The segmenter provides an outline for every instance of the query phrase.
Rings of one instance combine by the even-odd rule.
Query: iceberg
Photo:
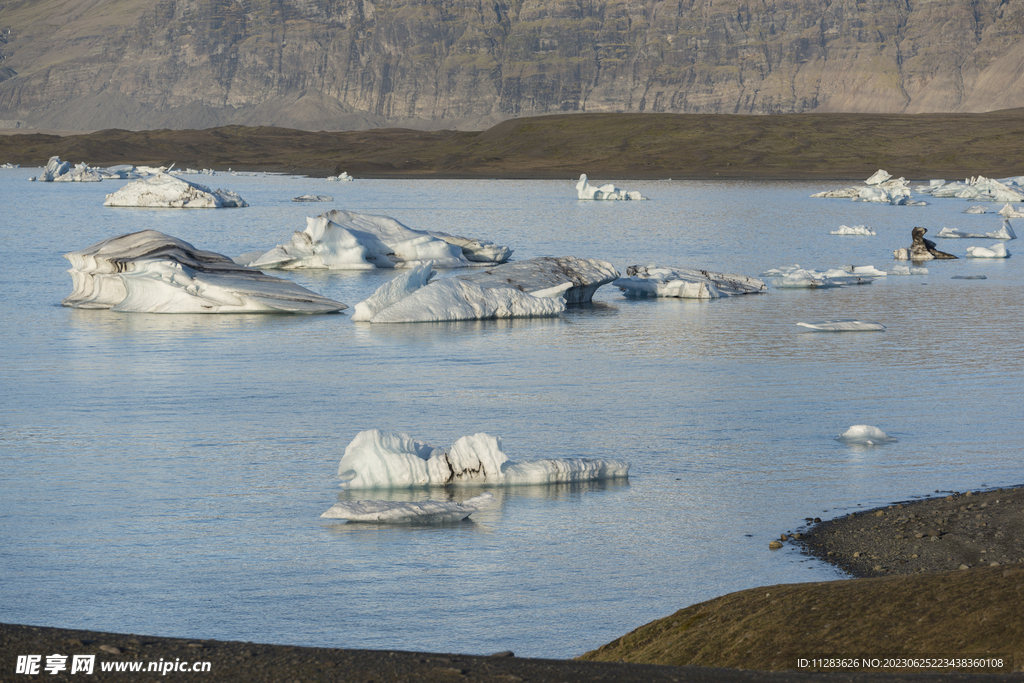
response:
[[[470,266],[493,266],[509,258],[513,250],[481,240],[411,229],[391,217],[362,214],[341,210],[332,210],[315,217],[307,217],[305,230],[295,232],[290,241],[260,255],[247,264],[255,268],[353,270],[383,268],[413,268],[429,262],[436,268],[458,268]]]
[[[107,195],[103,206],[118,207],[187,208],[219,208],[244,207],[249,206],[237,193],[224,189],[212,190],[206,186],[162,172],[152,176],[129,182],[113,193]]]
[[[352,320],[357,322],[386,323],[432,322],[531,317],[545,317],[557,315],[565,310],[565,304],[561,297],[536,296],[510,286],[487,287],[457,278],[445,278],[431,282],[434,273],[429,262],[402,274],[383,285],[367,299],[355,305]]]
[[[876,427],[868,425],[854,425],[841,435],[837,437],[837,440],[850,444],[869,445],[874,445],[897,441],[897,439],[889,436],[883,431]]]
[[[58,177],[67,173],[70,169],[70,163],[66,161],[62,162],[58,156],[51,156],[41,174],[37,177],[31,179],[46,182],[52,182]]]
[[[52,179],[55,182],[101,182],[105,177],[102,170],[92,168],[86,163],[81,163],[61,175],[57,176]]]
[[[612,184],[607,184],[597,187],[589,184],[586,174],[581,174],[576,186],[578,199],[583,200],[642,200],[647,199],[637,191],[627,191],[619,189]]]
[[[999,242],[987,247],[976,246],[968,247],[967,254],[967,258],[987,258],[1002,259],[1007,258],[1011,255],[1003,243]]]
[[[652,265],[644,266],[634,265],[626,268],[626,277],[617,278],[612,284],[620,289],[627,297],[668,297],[698,299],[709,299],[762,292],[767,291],[767,285],[763,280],[743,275],[712,272],[704,270],[666,267]]]
[[[361,522],[399,524],[440,524],[462,521],[478,510],[484,509],[494,504],[494,496],[487,491],[479,495],[469,498],[460,503],[452,501],[403,502],[378,500],[348,501],[339,502],[320,515],[321,518],[338,519],[345,519],[351,522]]]
[[[461,437],[447,450],[414,439],[407,434],[371,429],[359,433],[348,445],[338,467],[338,474],[343,486],[349,489],[372,489],[459,485],[515,485],[567,483],[628,477],[629,463],[619,460],[596,458],[568,458],[510,461],[503,451],[500,438],[483,433]]]
[[[293,202],[333,202],[333,196],[323,195],[306,194],[292,199]]]
[[[336,176],[330,176],[326,178],[328,181],[343,182],[352,181],[355,179],[346,172],[342,172]]]
[[[797,325],[814,331],[823,332],[871,331],[885,331],[885,326],[877,322],[866,321],[862,321],[854,319],[836,319],[838,320],[823,321],[811,323],[798,322]]]
[[[922,227],[914,227],[912,230],[912,245],[908,247],[899,248],[893,251],[895,260],[909,260],[916,261],[936,259],[956,259],[956,256],[937,250],[934,242],[925,238],[927,229]]]
[[[986,233],[972,233],[963,231],[959,229],[943,227],[936,236],[938,238],[976,238],[989,239],[1012,240],[1017,238],[1008,218],[1003,218],[1001,229]]]
[[[983,214],[987,213],[987,207],[980,205],[975,205],[965,209],[963,213],[968,214]],[[941,232],[940,234],[937,236],[941,236]]]
[[[870,284],[878,277],[884,277],[888,273],[873,268],[873,266],[851,266],[844,269],[833,269],[822,271],[801,268],[798,264],[791,266],[774,269],[762,273],[762,277],[769,277],[768,283],[771,287],[781,289],[820,288],[833,288],[854,285]],[[861,272],[854,272],[859,268]]]
[[[904,178],[893,179],[891,175],[884,170],[880,169],[865,181],[865,186],[855,186],[837,190],[826,191],[812,194],[812,198],[848,198],[854,201],[878,203],[888,203],[894,205],[925,205],[925,202],[911,200],[912,194],[908,181]]]
[[[73,293],[62,301],[63,306],[90,309],[108,309],[125,312],[178,313],[240,313],[261,312],[290,313],[328,313],[348,308],[345,304],[318,295],[294,283],[237,264],[223,255],[198,249],[186,242],[154,230],[146,230],[105,240],[82,250],[65,254],[72,266]]]
[[[998,213],[1005,218],[1024,218],[1024,207],[1018,209],[1013,207],[1010,203],[1006,203]]]
[[[527,260],[507,263],[480,271],[454,276],[461,280],[474,283],[486,288],[512,287],[537,297],[549,297],[560,296],[569,304],[586,303],[591,301],[598,288],[617,279],[620,275],[611,263],[596,259],[569,257],[539,257]]]
[[[864,182],[869,185],[878,185],[891,179],[892,175],[883,169],[879,169]]]
[[[853,226],[848,226],[842,225],[837,230],[829,232],[832,235],[857,236],[875,236],[876,232],[871,228],[863,225]]]

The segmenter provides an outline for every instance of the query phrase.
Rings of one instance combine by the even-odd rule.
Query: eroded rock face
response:
[[[0,120],[60,128],[202,128],[228,124],[270,124],[318,130],[368,127],[385,124],[435,128],[482,128],[510,117],[565,112],[782,113],[812,111],[898,112],[979,111],[1024,106],[1024,42],[1018,40],[1024,5],[1000,0],[938,0],[928,3],[863,0],[770,2],[687,0],[679,3],[547,0],[472,2],[468,0],[398,0],[377,4],[364,0],[171,0],[159,3],[125,0],[114,13],[102,0],[82,0],[71,23],[45,3],[29,3],[5,13],[0,40]]]

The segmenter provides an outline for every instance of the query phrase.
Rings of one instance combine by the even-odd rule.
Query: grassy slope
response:
[[[1020,617],[1020,607],[1024,602],[1024,569],[1017,567],[984,567],[969,570],[806,584],[777,585],[738,592],[685,608],[668,617],[651,622],[582,657],[587,660],[676,665],[694,665],[766,670],[795,669],[797,657],[839,657],[858,658],[891,655],[917,656],[1005,656],[1017,672],[1024,668],[1024,621]]]
[[[484,132],[437,131],[431,132],[397,129],[343,132],[311,132],[277,128],[232,126],[205,130],[106,131],[64,137],[36,134],[0,135],[0,162],[41,166],[52,154],[73,162],[85,161],[93,165],[176,163],[178,167],[280,170],[325,175],[346,171],[358,177],[445,177],[570,178],[584,172],[595,179],[666,178],[863,179],[879,168],[914,178],[960,178],[972,175],[1002,177],[1024,173],[1024,108],[984,114],[877,115],[842,114],[804,114],[763,116],[646,114],[572,114],[507,120]]]

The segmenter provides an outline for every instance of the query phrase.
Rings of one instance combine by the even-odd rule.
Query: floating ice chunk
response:
[[[292,199],[293,202],[332,202],[334,197],[327,195],[322,195],[306,194]]]
[[[556,316],[565,310],[565,302],[560,298],[535,296],[509,286],[499,287],[486,287],[457,278],[445,278],[431,282],[426,281],[432,273],[428,263],[385,284],[366,300],[357,304],[353,320],[375,323],[396,323],[431,322]]]
[[[158,173],[129,183],[113,193],[107,195],[103,205],[114,207],[190,208],[221,208],[244,207],[249,206],[236,192],[220,189],[214,190],[194,182],[176,177],[167,173]]]
[[[362,214],[333,209],[316,217],[307,217],[307,229],[294,232],[290,242],[279,245],[247,264],[259,268],[290,269],[325,269],[348,270],[383,268],[412,268],[431,261],[435,268],[456,268],[470,266],[493,266],[500,261],[480,260],[489,254],[507,259],[513,250],[483,241],[411,229],[391,217]]]
[[[331,176],[327,177],[327,181],[343,182],[352,181],[355,179],[346,172],[342,172],[339,176]]]
[[[104,177],[101,170],[92,168],[87,163],[81,163],[64,173],[53,178],[53,182],[97,182],[102,181]]]
[[[796,265],[766,271],[762,276],[772,278],[767,281],[771,287],[780,289],[803,288],[833,288],[851,285],[870,284],[878,276],[871,274],[852,274],[850,270],[842,269],[831,269],[827,271],[804,269]]]
[[[615,280],[613,284],[630,297],[667,297],[701,299],[711,299],[767,291],[767,285],[763,280],[743,275],[711,272],[703,270],[654,266],[641,266],[635,265],[627,267],[626,272],[627,276]]]
[[[869,185],[877,185],[888,180],[893,176],[883,169],[879,169],[864,182]]]
[[[344,304],[318,295],[294,283],[237,264],[223,255],[197,249],[188,243],[153,230],[147,230],[105,240],[82,250],[65,254],[72,266],[73,293],[61,302],[67,307],[136,312],[169,313],[220,313],[243,312],[319,313],[334,312],[348,307]]]
[[[344,487],[352,489],[400,488],[473,484],[491,485],[550,484],[621,478],[628,477],[629,464],[622,460],[577,458],[512,461],[503,453],[500,439],[484,433],[461,437],[448,449],[439,448],[413,439],[405,433],[390,433],[373,429],[360,432],[347,447],[339,464],[338,473]]]
[[[457,522],[465,519],[475,512],[493,505],[495,497],[490,492],[485,492],[460,502],[442,501],[405,502],[379,500],[345,501],[337,503],[322,514],[320,518],[346,519],[351,522],[361,522],[399,524],[437,524]]]
[[[863,225],[851,226],[842,225],[837,230],[829,232],[832,235],[869,236],[876,236],[874,229]]]
[[[585,200],[640,200],[647,199],[637,191],[627,191],[619,189],[612,184],[607,184],[597,187],[589,184],[586,174],[581,174],[580,178],[576,186],[578,199]]]
[[[1005,218],[1024,218],[1024,207],[1017,209],[1010,204],[1006,203],[998,213]]]
[[[875,445],[898,441],[894,437],[890,437],[883,431],[877,427],[866,425],[854,425],[841,435],[837,437],[837,440],[850,444],[869,445]]]
[[[572,304],[589,302],[598,288],[617,279],[620,274],[609,262],[596,259],[570,257],[540,257],[527,260],[507,263],[480,271],[456,275],[458,279],[474,283],[486,288],[495,287],[512,287],[539,297],[563,297],[566,303]]]
[[[824,332],[872,331],[885,331],[885,326],[877,322],[854,320],[856,319],[839,319],[837,320],[823,321],[811,323],[800,322],[795,324],[815,331]]]
[[[987,211],[987,207],[980,205],[975,205],[965,209],[963,213],[968,214],[985,214]],[[941,231],[938,236],[940,237],[942,236]]]
[[[41,174],[37,177],[38,181],[45,182],[52,182],[58,177],[66,173],[70,170],[70,163],[66,161],[62,162],[58,156],[51,156]]]
[[[889,275],[899,276],[922,275],[928,275],[928,269],[924,267],[915,267],[897,264],[889,271]]]
[[[1008,218],[1004,218],[1000,229],[998,230],[986,233],[976,233],[966,232],[959,229],[943,227],[937,235],[937,238],[976,238],[991,239],[1012,240],[1017,238]]]
[[[967,258],[981,258],[1004,259],[1012,255],[1006,248],[1005,244],[1000,242],[994,244],[989,247],[973,246],[967,248]]]

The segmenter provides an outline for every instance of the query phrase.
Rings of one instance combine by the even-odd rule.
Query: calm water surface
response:
[[[282,243],[314,214],[332,208],[389,215],[414,228],[468,234],[515,247],[514,259],[556,254],[606,259],[622,271],[631,264],[691,266],[753,275],[793,263],[819,269],[855,264],[891,269],[893,248],[909,245],[913,225],[995,231],[999,216],[962,214],[968,202],[939,199],[924,207],[897,207],[808,198],[845,182],[620,182],[652,198],[646,202],[578,202],[572,181],[357,181],[345,184],[284,176],[200,176],[200,182],[237,191],[252,205],[244,210],[105,209],[101,200],[124,183],[29,184],[35,168],[0,171],[2,270],[0,396],[0,572],[0,621],[159,635],[355,648],[390,648],[483,654],[511,648],[520,656],[573,657],[686,605],[755,585],[836,579],[837,572],[788,549],[769,553],[768,540],[818,517],[944,491],[1022,483],[1022,258],[930,263],[928,276],[890,277],[868,286],[831,290],[784,290],[720,301],[628,300],[611,287],[557,319],[379,326],[353,323],[348,316],[153,315],[65,309],[58,302],[72,290],[64,253],[131,231],[151,227],[229,256]],[[628,482],[493,490],[500,504],[456,526],[381,528],[318,518],[345,493],[337,487],[336,465],[352,436],[367,428],[400,431],[441,446],[478,431],[500,436],[510,458],[619,456],[634,464]],[[395,273],[286,274],[316,292],[354,305]],[[794,324],[834,318],[877,320],[889,328],[881,333],[813,334]],[[833,438],[855,424],[877,425],[899,441],[874,449],[846,447]],[[414,500],[472,495],[460,490],[380,492],[352,496]],[[874,226],[876,237],[829,236],[843,224]],[[963,256],[978,240],[941,240],[939,248]],[[334,195],[332,204],[295,204],[290,198],[309,193]]]

